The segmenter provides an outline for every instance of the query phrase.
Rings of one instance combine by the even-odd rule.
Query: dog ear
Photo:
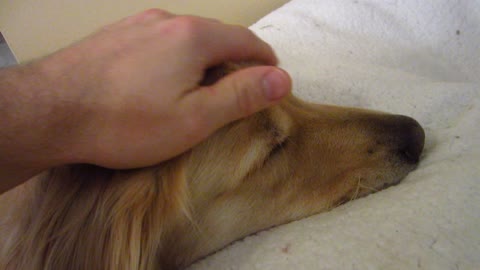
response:
[[[116,201],[105,210],[110,212],[106,221],[110,223],[110,227],[104,229],[109,230],[109,240],[108,247],[103,251],[111,253],[109,269],[154,269],[160,262],[158,257],[162,250],[172,248],[161,246],[165,242],[163,238],[171,235],[178,225],[185,221],[190,219],[190,211],[187,185],[185,177],[183,157],[179,157],[165,162],[158,166],[146,169],[130,172],[120,172],[115,175],[111,183],[117,186],[111,191],[107,191]],[[173,258],[162,258],[161,263],[168,263]]]

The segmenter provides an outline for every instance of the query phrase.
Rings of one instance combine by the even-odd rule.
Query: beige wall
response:
[[[19,61],[22,62],[45,55],[69,44],[85,36],[105,24],[148,8],[155,7],[162,8],[178,14],[192,14],[220,19],[225,22],[248,26],[289,0],[162,0],[45,0],[0,0],[0,29]]]

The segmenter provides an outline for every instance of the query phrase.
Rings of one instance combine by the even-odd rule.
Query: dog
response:
[[[54,169],[28,182],[25,186],[11,192],[8,206],[10,213],[2,228],[2,234],[9,237],[3,242],[2,269],[90,270],[94,269],[113,270],[181,269],[236,240],[259,231],[328,210],[349,201],[396,184],[417,166],[424,146],[424,131],[417,121],[409,117],[359,109],[307,103],[291,95],[277,105],[225,126],[199,145],[177,157],[152,167],[132,170],[111,170],[90,165],[72,165]],[[208,85],[225,75],[242,67],[236,63],[210,70],[203,84]]]

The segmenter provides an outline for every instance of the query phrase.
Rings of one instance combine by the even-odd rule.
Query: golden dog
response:
[[[3,269],[95,270],[180,269],[238,239],[258,231],[327,210],[346,202],[397,183],[417,165],[424,143],[424,131],[416,121],[407,117],[349,108],[309,104],[290,96],[280,104],[224,127],[202,143],[180,156],[156,166],[137,170],[115,171],[88,165],[77,165],[54,169],[5,196],[11,200],[9,219],[3,226],[2,235],[7,237],[2,258]],[[222,69],[211,72],[213,79],[207,79],[204,84],[211,83],[229,71]]]

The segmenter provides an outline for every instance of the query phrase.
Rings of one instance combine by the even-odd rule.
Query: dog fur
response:
[[[152,167],[134,170],[116,171],[89,165],[73,165],[53,169],[1,197],[4,212],[1,233],[3,238],[2,269],[63,270],[109,269],[114,270],[180,269],[236,240],[258,231],[327,210],[346,202],[397,183],[417,165],[424,144],[424,131],[416,121],[407,117],[351,108],[311,104],[290,96],[280,104],[228,125],[189,151],[173,159]],[[223,67],[213,80],[203,82],[209,84],[230,71]]]

